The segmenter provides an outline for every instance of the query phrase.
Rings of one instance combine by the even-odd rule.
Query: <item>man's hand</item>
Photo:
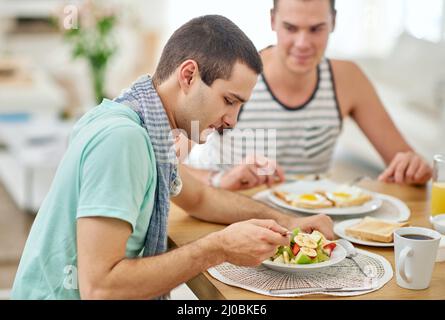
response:
[[[312,233],[312,231],[317,230],[323,234],[328,240],[333,240],[335,237],[333,230],[333,221],[329,216],[322,214],[312,216],[303,218],[290,218],[288,223],[285,225],[291,230],[297,227],[302,231],[306,233]]]
[[[285,179],[283,170],[275,161],[262,157],[245,157],[244,164],[233,167],[222,176],[220,186],[223,189],[234,191],[248,189],[256,187],[265,184],[269,187],[278,182],[283,182]]]
[[[409,152],[403,152],[397,153],[386,170],[378,177],[379,181],[386,182],[394,182],[400,184],[415,184],[422,185],[428,182],[432,176],[432,169],[424,159],[417,154],[411,151]]]
[[[225,258],[224,260],[236,265],[243,266],[255,266],[259,265],[265,260],[272,256],[275,252],[277,247],[283,245],[289,245],[290,237],[286,234],[288,230],[278,224],[273,220],[258,220],[254,219],[233,224],[218,232],[218,246]]]

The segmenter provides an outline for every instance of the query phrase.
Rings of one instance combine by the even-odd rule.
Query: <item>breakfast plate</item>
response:
[[[389,243],[386,243],[374,241],[369,241],[360,239],[347,235],[345,231],[348,227],[350,227],[359,223],[362,219],[349,219],[336,223],[334,226],[334,233],[339,237],[347,240],[353,243],[366,246],[381,247],[393,247],[394,243],[393,242]]]
[[[347,254],[346,250],[340,245],[337,245],[333,251],[331,256],[329,260],[324,262],[311,264],[288,264],[276,262],[269,260],[263,261],[262,265],[270,269],[281,272],[288,273],[316,272],[323,270],[325,268],[335,265],[339,263],[345,259]]]
[[[356,193],[361,188],[354,187],[342,186],[329,180],[320,180],[316,181],[299,181],[287,184],[278,187],[273,191],[269,191],[268,200],[274,204],[282,208],[294,211],[312,214],[326,214],[332,216],[355,215],[359,215],[372,212],[380,208],[384,201],[374,193],[369,191],[362,191],[370,197],[370,200],[360,205],[345,207],[327,207],[323,208],[325,201],[321,199],[317,192],[321,190],[327,191],[328,194],[335,194],[334,190],[341,188],[348,190],[352,190],[351,193]],[[276,195],[277,193],[304,194],[309,194],[313,196],[314,206],[320,206],[316,209],[297,207],[290,204]],[[351,194],[352,199],[355,194]]]

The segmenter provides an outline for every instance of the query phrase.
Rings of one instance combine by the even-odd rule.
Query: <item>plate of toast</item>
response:
[[[337,223],[334,227],[334,231],[336,235],[353,243],[367,246],[382,247],[393,247],[394,243],[393,234],[395,230],[407,226],[409,222],[397,222],[373,218],[368,216],[361,219],[350,219]]]
[[[383,202],[375,193],[365,190],[355,186],[341,185],[328,180],[320,180],[318,181],[299,181],[277,187],[269,193],[269,201],[285,209],[311,214],[325,214],[334,216],[349,215],[359,215],[372,212],[380,208]]]

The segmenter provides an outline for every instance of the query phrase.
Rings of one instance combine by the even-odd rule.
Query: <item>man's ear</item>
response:
[[[184,92],[188,92],[190,88],[197,79],[200,79],[199,70],[199,68],[197,62],[193,60],[185,60],[180,66],[178,72],[178,81],[181,88]]]
[[[272,31],[276,31],[275,28],[275,8],[272,8],[270,11],[270,19],[271,27]]]

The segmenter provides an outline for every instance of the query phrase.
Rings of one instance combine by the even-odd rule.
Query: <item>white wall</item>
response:
[[[269,12],[272,7],[272,0],[227,0],[223,1],[201,0],[190,0],[186,1],[180,0],[166,0],[167,4],[167,15],[168,27],[167,34],[169,35],[176,29],[189,20],[195,17],[208,14],[219,14],[225,16],[230,19],[240,27],[252,40],[259,50],[275,42],[274,34],[270,28],[270,16]]]
[[[337,0],[337,24],[328,48],[328,55],[342,58],[384,57],[389,54],[399,35],[405,30],[422,39],[433,41],[438,41],[445,36],[445,0],[386,0]],[[182,24],[195,17],[206,14],[220,14],[226,16],[238,25],[252,40],[259,50],[275,42],[275,34],[270,30],[269,12],[272,6],[272,0],[228,0],[224,1],[200,0],[166,0],[162,2],[166,15],[165,42],[170,34]]]

